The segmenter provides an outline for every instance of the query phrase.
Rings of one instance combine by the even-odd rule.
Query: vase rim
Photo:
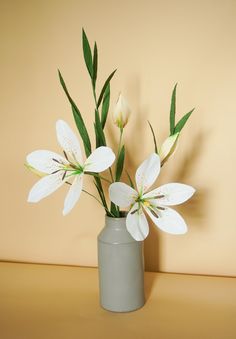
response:
[[[105,214],[105,218],[113,220],[117,220],[126,219],[128,212],[125,211],[121,211],[122,215],[121,217],[113,217],[106,215]]]

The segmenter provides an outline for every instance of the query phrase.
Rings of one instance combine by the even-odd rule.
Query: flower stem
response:
[[[117,155],[118,157],[121,150],[122,141],[123,131],[123,127],[120,127],[120,136],[119,140],[118,151]]]
[[[114,179],[111,167],[109,167],[109,170],[112,182],[114,182]]]
[[[95,196],[89,192],[83,189],[82,190],[82,191],[95,199],[99,204],[103,206],[102,202]]]
[[[84,172],[84,174],[90,175],[98,178],[107,182],[111,184],[112,182],[104,177],[103,177],[96,173],[90,172]]]

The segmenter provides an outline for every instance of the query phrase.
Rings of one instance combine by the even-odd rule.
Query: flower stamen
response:
[[[66,175],[67,171],[65,171],[62,177],[62,182],[64,180]]]

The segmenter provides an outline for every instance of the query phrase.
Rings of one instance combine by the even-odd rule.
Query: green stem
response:
[[[112,182],[114,182],[114,179],[111,167],[109,167],[109,170]]]
[[[104,207],[101,201],[95,196],[89,192],[83,189],[82,190],[82,191],[95,199],[98,203]]]
[[[121,126],[120,131],[120,135],[118,149],[117,158],[118,158],[121,148],[122,143],[123,129]]]
[[[96,187],[101,199],[102,203],[102,204],[104,208],[107,213],[108,216],[114,216],[109,210],[107,204],[106,199],[102,185],[101,180],[101,179],[106,181],[110,183],[112,183],[111,182],[104,178],[103,178],[96,174],[97,175],[90,173],[86,173],[89,175],[93,175],[96,183],[95,184]],[[96,94],[96,84],[92,82],[93,95],[96,109],[97,111],[98,109],[98,104]],[[99,112],[98,113],[99,115]]]
[[[96,94],[95,85],[94,86],[92,82],[93,93],[95,104],[97,110],[98,110],[98,106]]]
[[[98,178],[107,182],[111,184],[112,182],[104,177],[103,177],[96,173],[90,172],[84,172],[84,174],[90,175]]]

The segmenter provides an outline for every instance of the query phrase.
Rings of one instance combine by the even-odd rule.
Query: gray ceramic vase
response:
[[[136,310],[142,307],[145,303],[144,290],[144,271],[143,248],[143,242],[134,240],[126,229],[126,218],[113,218],[106,216],[105,222],[105,226],[98,236],[98,258],[99,278],[100,304],[104,309],[115,312],[128,312]]]

